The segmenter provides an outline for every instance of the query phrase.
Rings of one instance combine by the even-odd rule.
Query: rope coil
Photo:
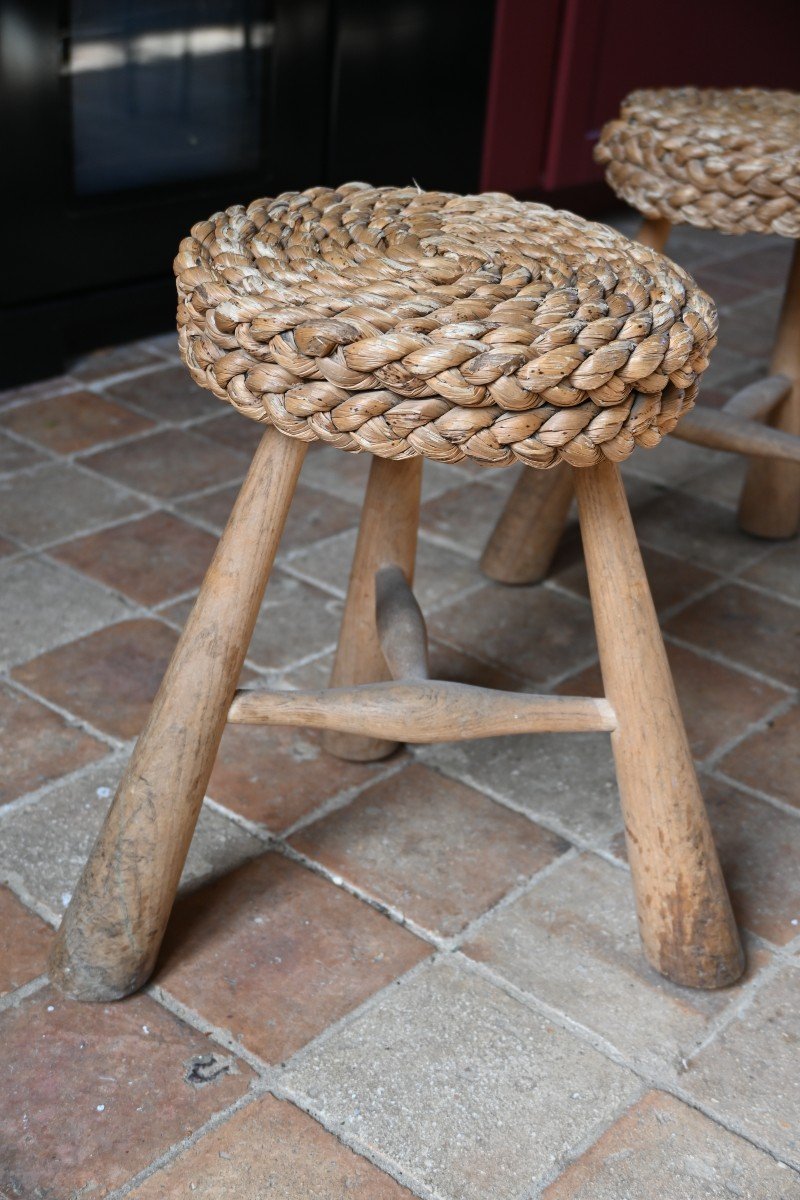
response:
[[[622,198],[648,218],[663,218],[674,224],[685,223],[730,234],[756,232],[800,238],[800,96],[789,92],[758,89],[683,89],[640,90],[632,93],[623,101],[620,117],[604,125],[594,156],[606,169],[607,183]]]
[[[692,404],[716,339],[717,319],[713,303],[682,269],[652,250],[576,216],[494,193],[466,196],[349,183],[335,190],[316,188],[231,208],[195,225],[175,259],[181,353],[195,381],[252,419],[270,423],[289,436],[399,459],[420,455],[452,463],[466,458],[503,467],[518,461],[544,469],[564,460],[577,467],[624,459],[638,446],[655,446]]]

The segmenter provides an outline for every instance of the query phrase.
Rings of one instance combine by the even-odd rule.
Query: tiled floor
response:
[[[426,1200],[798,1200],[800,1196],[800,757],[800,553],[797,543],[768,544],[738,533],[734,514],[743,463],[675,441],[633,456],[624,473],[734,905],[745,935],[749,970],[739,986],[703,994],[668,985],[646,966],[639,950],[613,769],[606,735],[544,736],[429,747],[365,767],[329,758],[308,731],[227,730],[158,969],[143,995],[94,1009],[67,1001],[49,988],[43,972],[51,940],[225,520],[259,430],[192,385],[168,336],[90,356],[63,378],[0,396],[0,740],[0,1035],[4,1067],[0,1096],[1,1188],[10,1200],[201,1197]],[[584,692],[600,688],[582,558],[573,526],[546,585],[507,590],[485,581],[476,563],[515,474],[426,465],[417,591],[429,617],[435,673],[490,686]],[[247,664],[247,676],[287,687],[323,684],[329,672],[368,461],[312,447]],[[786,242],[676,231],[670,250],[720,299],[723,332],[702,396],[712,406],[764,371],[788,260]]]

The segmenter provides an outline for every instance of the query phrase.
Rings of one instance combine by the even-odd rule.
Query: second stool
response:
[[[800,525],[800,251],[800,95],[759,89],[707,90],[684,88],[633,92],[623,103],[620,117],[604,126],[594,157],[606,167],[606,178],[613,191],[645,216],[637,240],[655,249],[664,250],[672,226],[684,223],[729,234],[779,234],[794,240],[794,250],[768,377],[739,391],[721,410],[695,409],[675,432],[675,436],[703,446],[752,456],[739,504],[739,522],[743,531],[766,538],[792,537]],[[509,584],[533,583],[546,576],[561,536],[574,490],[566,470],[545,477],[522,474],[484,551],[481,567],[492,579]]]

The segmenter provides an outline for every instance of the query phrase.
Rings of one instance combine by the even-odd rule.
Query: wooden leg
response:
[[[743,971],[742,951],[697,779],[660,631],[618,468],[610,462],[575,472],[581,526],[605,692],[616,714],[617,729],[611,734],[641,934],[647,958],[658,971],[676,983],[709,989],[733,983]]]
[[[371,465],[336,656],[331,679],[331,688],[386,681],[391,677],[379,642],[376,618],[375,574],[382,567],[393,564],[402,568],[410,585],[413,581],[417,537],[423,459],[418,457],[397,462],[375,457]],[[331,754],[353,761],[374,761],[385,757],[396,749],[396,742],[331,731],[324,735],[323,744]]]
[[[785,538],[793,536],[800,526],[800,465],[791,462],[766,459],[751,459],[739,506],[739,524],[744,531],[765,538]],[[773,411],[769,423],[781,431],[800,436],[800,242],[796,242],[771,363],[770,375],[782,374],[794,380],[794,386],[784,401]]]
[[[668,220],[661,218],[646,218],[639,230],[636,241],[659,252],[663,252],[670,234],[672,226]]]
[[[500,583],[514,585],[535,583],[546,577],[561,539],[574,492],[571,470],[563,463],[546,471],[524,467],[483,552],[481,568],[486,575]]]
[[[111,1000],[128,994],[143,985],[153,969],[234,693],[305,454],[305,444],[268,429],[260,443],[193,610],[184,629],[112,805],[62,923],[50,963],[50,978],[66,994],[81,1000]]]

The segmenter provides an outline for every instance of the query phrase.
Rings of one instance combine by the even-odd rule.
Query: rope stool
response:
[[[748,232],[783,235],[796,241],[768,378],[741,390],[720,411],[697,410],[675,431],[676,436],[711,448],[749,455],[751,460],[739,505],[739,524],[744,531],[766,538],[790,538],[800,526],[800,230],[800,96],[787,92],[756,89],[712,90],[682,89],[635,91],[623,103],[620,117],[604,126],[595,153],[613,190],[646,217],[638,241],[657,250],[664,250],[672,225],[684,223],[733,235]],[[568,473],[562,471],[546,479],[522,476],[486,547],[482,562],[485,573],[502,583],[531,583],[546,576],[562,533],[573,491]],[[539,531],[535,540],[526,536],[534,517]]]
[[[716,310],[687,274],[654,251],[570,214],[496,195],[469,197],[349,184],[337,190],[314,189],[231,209],[195,226],[176,258],[181,352],[195,380],[266,429],[95,848],[65,916],[51,962],[51,977],[66,993],[86,1001],[117,998],[141,986],[151,973],[225,724],[293,725],[323,729],[328,751],[363,762],[384,757],[401,741],[430,742],[529,732],[609,731],[613,744],[644,949],[653,966],[675,981],[700,988],[728,985],[742,973],[742,955],[617,466],[638,445],[654,445],[690,406],[716,337]],[[467,457],[491,465],[526,464],[574,471],[606,698],[519,694],[429,679],[425,623],[412,591],[423,459],[457,462]],[[308,443],[316,439],[373,457],[330,689],[290,692],[236,687]]]

